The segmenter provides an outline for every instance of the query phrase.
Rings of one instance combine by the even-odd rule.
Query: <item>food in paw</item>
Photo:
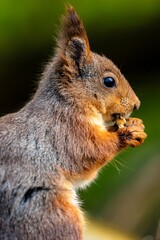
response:
[[[120,116],[118,116],[115,121],[118,127],[119,128],[123,128],[126,123],[126,119],[124,117]]]

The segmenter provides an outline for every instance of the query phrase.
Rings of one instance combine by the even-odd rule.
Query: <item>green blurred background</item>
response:
[[[141,101],[141,108],[133,115],[143,119],[148,137],[143,145],[135,149],[128,148],[127,150],[118,156],[106,167],[101,172],[98,179],[86,190],[80,191],[80,195],[83,203],[83,207],[90,216],[105,224],[121,230],[127,233],[133,234],[140,239],[147,235],[155,236],[160,218],[160,123],[160,0],[72,0],[68,2],[75,6],[82,19],[86,27],[90,42],[91,48],[94,52],[102,53],[113,60],[134,88]],[[4,0],[0,0],[0,114],[3,115],[6,113],[15,111],[24,105],[28,100],[36,88],[37,82],[42,71],[49,58],[53,55],[57,26],[59,23],[59,18],[64,11],[66,1],[60,0]]]

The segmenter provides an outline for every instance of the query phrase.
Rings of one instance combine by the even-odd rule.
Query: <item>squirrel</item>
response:
[[[143,143],[147,135],[144,131],[144,126],[141,119],[131,118],[130,115],[134,109],[139,109],[140,101],[125,78],[117,67],[107,58],[91,51],[88,38],[83,23],[73,7],[68,5],[66,13],[62,18],[60,30],[57,37],[57,42],[54,56],[46,67],[35,93],[31,100],[21,109],[17,112],[0,117],[0,240],[26,240],[83,240],[84,216],[79,204],[76,189],[86,186],[96,178],[100,169],[110,161],[120,152],[128,146],[136,147]]]

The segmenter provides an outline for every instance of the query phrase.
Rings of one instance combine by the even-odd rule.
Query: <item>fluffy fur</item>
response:
[[[89,43],[85,29],[78,15],[72,7],[68,7],[67,13],[62,20],[60,32],[57,39],[57,45],[54,56],[44,72],[38,88],[31,101],[19,111],[13,114],[8,114],[0,119],[0,235],[0,239],[25,240],[37,239],[54,240],[81,240],[83,236],[83,216],[76,199],[75,188],[87,184],[95,178],[99,169],[109,161],[118,153],[127,146],[137,146],[143,142],[146,136],[141,120],[128,118],[126,126],[120,130],[108,127],[113,118],[114,114],[119,114],[127,117],[135,107],[138,108],[140,104],[139,100],[124,77],[116,66],[108,59],[90,51]],[[103,79],[107,76],[113,76],[116,82],[116,87],[108,88],[104,86]]]

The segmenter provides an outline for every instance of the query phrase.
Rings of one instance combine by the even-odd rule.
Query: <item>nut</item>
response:
[[[124,117],[118,116],[118,117],[115,121],[118,126],[118,128],[123,128],[126,122],[126,119]]]

